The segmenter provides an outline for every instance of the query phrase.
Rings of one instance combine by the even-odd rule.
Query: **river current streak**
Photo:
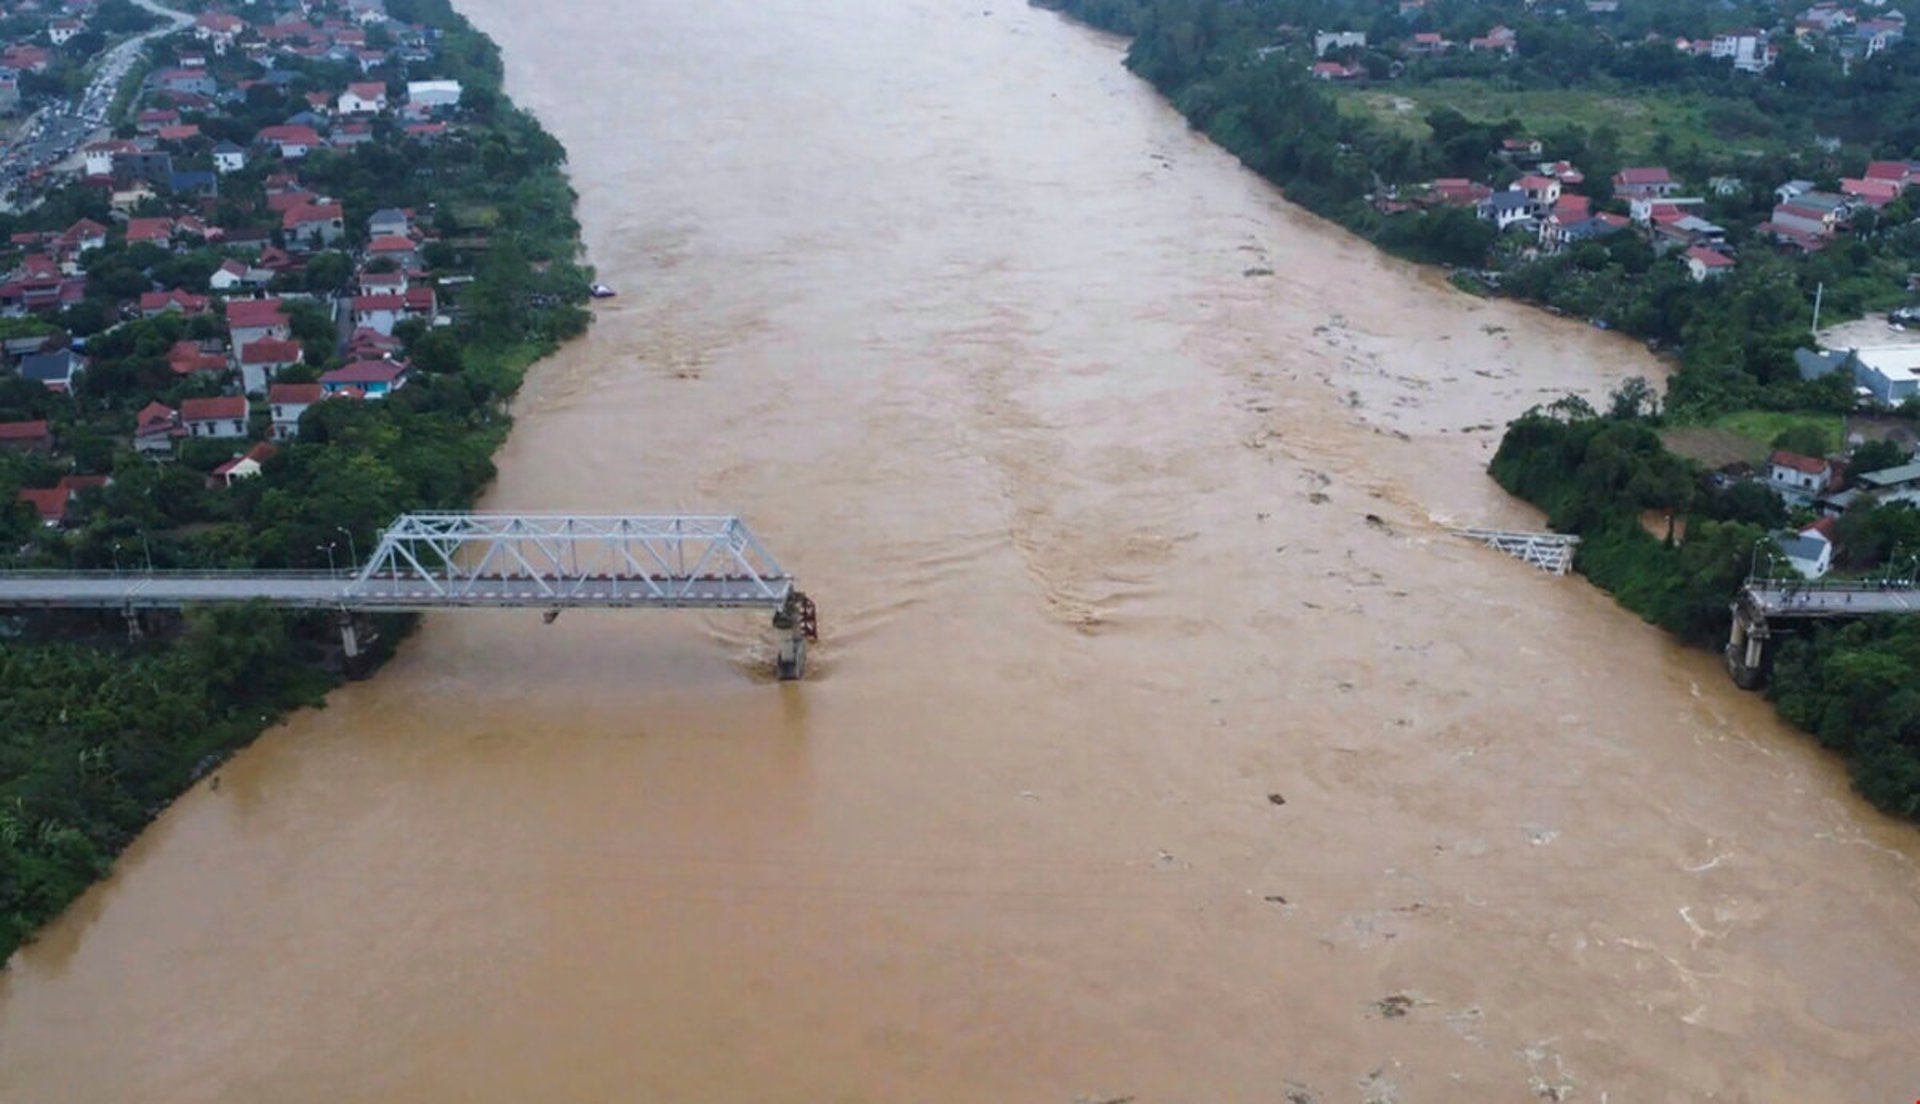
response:
[[[721,510],[746,516],[821,604],[825,634],[805,685],[771,682],[772,629],[748,614],[434,616],[389,669],[275,730],[168,811],[103,882],[0,975],[0,1100],[201,1102],[827,1101],[1910,1100],[1920,1079],[1920,893],[1910,833],[1865,809],[1834,764],[1700,654],[1680,650],[1577,579],[1554,579],[1446,534],[1449,525],[1537,525],[1482,473],[1504,419],[1574,389],[1591,397],[1659,366],[1631,343],[1509,304],[1473,300],[1289,207],[1119,67],[1121,45],[1025,5],[931,0],[471,0],[461,6],[505,47],[510,91],[568,146],[593,262],[617,288],[591,335],[534,370],[487,509]]]

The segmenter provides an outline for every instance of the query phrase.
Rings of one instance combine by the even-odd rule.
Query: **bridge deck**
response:
[[[420,578],[363,578],[306,573],[198,574],[77,572],[73,573],[0,573],[0,608],[160,609],[200,604],[242,603],[257,600],[287,607],[382,612],[416,612],[454,608],[618,609],[627,608],[782,608],[791,589],[791,580],[712,576],[669,578],[607,575],[560,579],[517,576],[476,576],[438,587]]]
[[[1900,587],[1854,586],[1820,586],[1816,584],[1805,587],[1747,586],[1744,598],[1755,611],[1769,618],[1809,618],[1920,613],[1920,591]]]

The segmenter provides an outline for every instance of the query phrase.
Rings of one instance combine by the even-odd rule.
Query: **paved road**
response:
[[[792,587],[790,580],[714,577],[658,579],[595,577],[554,581],[518,577],[486,577],[461,581],[441,590],[420,579],[366,579],[310,573],[270,573],[226,575],[86,573],[0,573],[0,608],[53,608],[144,609],[262,601],[287,607],[376,611],[423,611],[454,608],[616,609],[621,608],[782,608]]]
[[[22,138],[0,161],[0,198],[8,208],[15,204],[18,187],[35,171],[51,169],[72,155],[103,128],[120,85],[149,40],[190,27],[194,18],[149,0],[133,0],[137,5],[166,19],[165,24],[116,45],[101,56],[92,82],[74,104],[43,108],[28,119],[21,132]]]

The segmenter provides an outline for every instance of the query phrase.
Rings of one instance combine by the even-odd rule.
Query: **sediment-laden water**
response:
[[[1021,5],[926,0],[472,1],[465,8],[506,47],[511,88],[570,148],[593,260],[621,291],[590,336],[535,371],[491,507],[722,510],[744,513],[820,603],[827,634],[804,686],[769,682],[771,631],[752,615],[436,616],[388,670],[274,731],[164,815],[105,881],[0,976],[0,1097],[10,1101],[1036,1101],[1889,1101],[1920,1094],[1920,890],[1911,835],[1853,799],[1837,766],[1729,683],[1710,655],[1681,651],[1576,579],[1553,579],[1445,535],[1446,523],[1534,523],[1481,474],[1499,423],[1533,403],[1659,369],[1632,344],[1514,306],[1473,300],[1290,209],[1119,68],[1120,45]]]

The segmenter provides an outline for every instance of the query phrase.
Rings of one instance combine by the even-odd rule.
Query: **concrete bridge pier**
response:
[[[789,592],[785,605],[774,615],[773,625],[783,633],[777,656],[778,677],[783,681],[800,680],[804,675],[805,659],[808,641],[817,640],[817,612],[813,602],[802,592],[795,590]]]
[[[348,678],[356,680],[367,677],[372,667],[372,648],[379,638],[377,629],[370,618],[343,610],[335,616],[341,639],[343,671]]]
[[[1733,618],[1729,641],[1725,651],[1727,666],[1736,685],[1743,689],[1751,690],[1758,689],[1765,680],[1766,643],[1770,637],[1770,629],[1764,617],[1755,615],[1742,602],[1733,607]]]

